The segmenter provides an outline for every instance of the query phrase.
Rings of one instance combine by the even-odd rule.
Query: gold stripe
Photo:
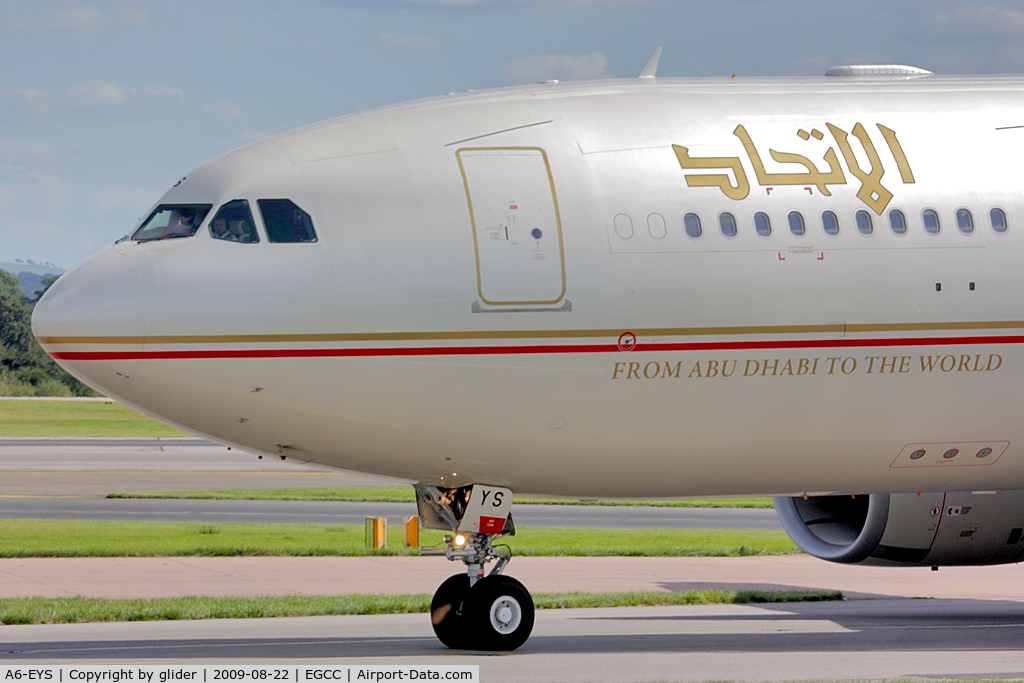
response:
[[[483,340],[570,339],[593,338],[617,338],[626,328],[558,330],[446,331],[374,333],[272,334],[237,335],[165,335],[143,336],[42,336],[37,339],[44,344],[200,344],[317,343]],[[641,337],[738,336],[745,335],[825,334],[880,332],[951,331],[1024,328],[1024,321],[979,321],[974,322],[884,323],[843,324],[835,323],[808,325],[746,326],[671,328],[635,328],[627,330]]]

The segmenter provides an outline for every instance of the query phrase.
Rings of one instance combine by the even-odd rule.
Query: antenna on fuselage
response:
[[[642,79],[650,79],[655,78],[658,65],[662,50],[662,46],[657,46],[638,77]]]

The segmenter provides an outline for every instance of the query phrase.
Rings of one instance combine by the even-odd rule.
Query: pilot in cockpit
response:
[[[211,224],[212,237],[216,239],[232,241],[242,241],[241,236],[238,232],[231,229],[226,219],[222,217],[216,217]]]
[[[195,231],[193,227],[195,216],[193,212],[183,208],[179,210],[176,216],[170,225],[168,230],[165,235],[168,237],[183,236],[187,237],[192,235]]]

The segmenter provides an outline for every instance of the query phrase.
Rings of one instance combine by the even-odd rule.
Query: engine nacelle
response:
[[[775,508],[784,528],[797,545],[810,555],[834,562],[886,566],[933,566],[998,564],[1020,562],[1024,553],[1024,491],[967,492],[849,495],[774,498]]]

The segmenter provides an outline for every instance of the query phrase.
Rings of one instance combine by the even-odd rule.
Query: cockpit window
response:
[[[267,232],[268,240],[273,243],[317,242],[317,239],[310,216],[290,200],[286,199],[259,199],[257,201]]]
[[[159,205],[140,227],[135,232],[131,239],[135,241],[146,241],[180,237],[190,237],[195,234],[208,212],[212,209],[212,204],[176,204],[174,205]]]
[[[210,224],[210,233],[214,239],[245,243],[257,243],[259,239],[247,200],[234,200],[225,204],[220,208]]]

